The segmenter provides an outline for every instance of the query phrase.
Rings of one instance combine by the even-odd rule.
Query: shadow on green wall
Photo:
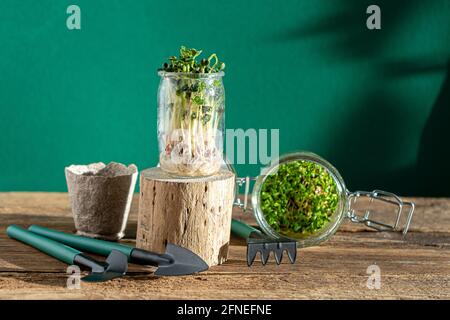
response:
[[[401,125],[408,119],[397,106],[405,102],[393,92],[381,86],[372,88],[362,99],[354,102],[361,108],[355,108],[351,115],[343,119],[339,127],[337,127],[331,139],[334,147],[327,151],[326,157],[330,159],[341,172],[351,190],[360,189],[365,186],[397,192],[404,190],[405,183],[396,179],[391,180],[392,173],[389,173],[383,164],[395,163],[410,147],[408,143],[402,140],[406,134]]]
[[[422,14],[428,4],[417,0],[405,2],[401,1],[381,0],[376,2],[382,9],[382,29],[371,33],[364,28],[367,15],[355,15],[355,7],[362,13],[372,3],[368,1],[353,0],[340,3],[339,9],[333,10],[310,23],[304,22],[280,35],[277,39],[281,41],[297,41],[308,37],[327,38],[326,44],[331,44],[327,51],[321,47],[319,53],[339,64],[348,63],[350,68],[353,63],[360,62],[370,63],[374,71],[370,88],[364,92],[362,98],[348,97],[348,108],[355,111],[348,117],[341,120],[332,138],[333,146],[323,155],[339,168],[351,190],[363,186],[372,186],[401,194],[435,196],[450,196],[450,171],[446,167],[450,154],[450,107],[449,68],[445,61],[449,56],[408,56],[408,51],[399,46],[396,50],[398,58],[393,58],[386,50],[392,50],[392,41],[403,26],[404,22],[413,21],[415,14]],[[406,167],[397,161],[410,151],[415,142],[408,138],[411,128],[407,125],[413,117],[407,111],[409,102],[414,100],[414,92],[398,92],[392,84],[401,79],[413,79],[437,73],[443,73],[446,69],[446,79],[435,102],[422,134],[415,165]],[[388,164],[395,164],[396,170],[384,168]]]
[[[333,60],[340,62],[344,59],[354,60],[359,59],[370,59],[375,57],[388,45],[390,37],[403,22],[408,20],[419,9],[423,1],[415,0],[406,1],[380,0],[375,2],[382,10],[381,16],[382,26],[381,30],[370,32],[365,28],[368,15],[356,13],[365,13],[368,6],[374,4],[373,1],[349,0],[344,1],[340,1],[338,6],[333,2],[328,12],[321,15],[320,19],[314,19],[311,23],[307,23],[302,22],[295,27],[276,36],[276,40],[283,41],[300,40],[306,37],[329,37],[329,43],[332,44],[320,53],[326,54]]]
[[[446,65],[438,64],[431,64],[427,65],[418,63],[410,64],[408,62],[403,65],[397,65],[397,69],[392,72],[398,75],[408,76],[439,71],[439,72],[446,71],[445,79],[441,87],[438,95],[434,103],[430,114],[423,129],[417,155],[417,160],[416,165],[402,169],[390,172],[378,172],[378,177],[373,177],[374,180],[381,182],[394,192],[412,195],[429,196],[450,196],[450,170],[447,169],[448,161],[450,154],[450,59]],[[381,146],[377,146],[378,150],[383,153],[393,151]],[[399,139],[392,142],[400,147],[405,144]],[[388,122],[383,124],[383,131],[390,127],[392,123]],[[366,180],[361,183],[368,183]]]
[[[383,167],[382,163],[393,163],[409,150],[408,128],[402,126],[410,120],[407,112],[403,112],[396,107],[407,103],[404,98],[381,85],[377,87],[362,100],[355,103],[361,107],[349,117],[336,133],[333,144],[340,147],[329,151],[329,156],[341,170],[344,176],[351,177],[350,186],[372,186],[401,194],[428,196],[450,196],[450,171],[446,166],[450,157],[450,59],[447,65],[433,62],[424,63],[423,59],[420,63],[408,61],[397,63],[395,68],[387,67],[391,75],[397,77],[412,77],[419,76],[425,73],[446,72],[445,79],[438,94],[422,132],[415,165],[401,169],[390,171]]]
[[[447,64],[446,78],[445,79],[422,134],[419,151],[417,166],[412,174],[418,177],[418,183],[417,190],[421,195],[428,196],[434,195],[439,196],[450,196],[450,101],[450,58]]]

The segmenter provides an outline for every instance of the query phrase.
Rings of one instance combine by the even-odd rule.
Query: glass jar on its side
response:
[[[263,173],[254,179],[255,181],[251,197],[252,207],[253,213],[261,230],[270,238],[277,239],[293,240],[297,242],[297,247],[305,247],[317,245],[329,239],[337,230],[345,218],[349,218],[353,222],[361,223],[380,231],[384,231],[389,230],[393,231],[398,230],[402,213],[407,212],[406,221],[403,228],[403,234],[407,233],[414,211],[414,203],[410,202],[404,201],[397,196],[391,193],[379,190],[375,190],[371,192],[360,191],[352,192],[348,191],[344,181],[338,170],[327,161],[314,153],[308,152],[295,152],[283,156],[266,168]],[[280,230],[271,225],[262,207],[262,194],[266,180],[278,171],[282,165],[297,161],[311,163],[315,165],[321,170],[325,170],[327,176],[329,175],[334,183],[333,190],[337,196],[337,204],[331,208],[335,209],[327,218],[328,221],[319,228],[313,232],[303,233],[287,233]],[[377,201],[394,206],[396,211],[394,222],[389,224],[373,220],[371,217],[371,210],[368,208],[364,208],[364,215],[358,215],[355,206],[356,200],[363,197],[369,198],[370,202]],[[247,206],[247,194],[249,191],[249,181],[252,179],[248,178],[237,178],[237,185],[236,192],[238,192],[239,186],[246,184],[243,203],[238,197],[235,204],[245,210]],[[229,165],[230,169],[235,170]],[[281,190],[285,189],[281,186]]]
[[[193,73],[179,73],[159,71],[161,79],[158,91],[158,121],[159,161],[161,169],[171,174],[182,177],[203,176],[211,175],[219,171],[223,161],[223,140],[225,101],[225,94],[222,79],[224,72],[199,74]]]
[[[276,164],[266,169],[263,175],[258,176],[253,189],[252,198],[252,205],[254,209],[254,214],[257,221],[262,230],[268,235],[274,238],[288,238],[297,241],[298,247],[304,247],[316,245],[330,238],[337,230],[345,217],[349,207],[347,196],[347,190],[343,179],[337,170],[328,162],[322,158],[312,153],[306,152],[298,152],[289,154],[279,159]],[[334,213],[329,217],[329,221],[321,228],[317,231],[309,235],[294,236],[281,233],[275,230],[268,222],[261,207],[261,196],[262,188],[266,179],[278,169],[280,165],[291,162],[292,161],[305,161],[317,164],[326,170],[333,180],[335,184],[338,197],[338,202]]]

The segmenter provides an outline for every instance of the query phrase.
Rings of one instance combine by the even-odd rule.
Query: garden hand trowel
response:
[[[188,249],[172,244],[167,244],[166,250],[164,254],[159,254],[117,243],[69,234],[35,225],[29,226],[29,231],[65,244],[81,250],[105,256],[110,254],[114,249],[126,255],[128,262],[143,265],[150,265],[158,267],[154,274],[160,276],[164,276],[187,275],[207,270],[208,266],[200,257]]]
[[[273,239],[268,237],[259,230],[240,221],[232,218],[231,232],[240,237],[247,239],[247,262],[248,266],[252,265],[259,251],[261,255],[261,261],[264,266],[267,263],[270,253],[273,252],[277,265],[281,263],[284,251],[286,251],[291,263],[295,262],[297,254],[297,245],[296,241],[280,239]]]
[[[57,259],[70,265],[77,265],[86,267],[91,269],[91,274],[80,279],[89,282],[101,282],[113,279],[114,278],[123,276],[127,270],[128,264],[126,255],[116,250],[111,251],[104,263],[97,261],[77,250],[66,245],[31,232],[16,225],[10,225],[6,231],[8,236],[31,246]]]

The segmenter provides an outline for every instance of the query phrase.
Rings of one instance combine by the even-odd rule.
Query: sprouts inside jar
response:
[[[325,168],[315,162],[302,160],[296,160],[280,164],[275,172],[267,176],[261,188],[261,208],[267,222],[276,232],[287,237],[298,238],[303,238],[315,233],[325,227],[330,221],[339,203],[339,193],[335,180]]]
[[[158,130],[160,149],[160,164],[162,169],[168,172],[184,176],[201,176],[213,174],[219,170],[222,163],[223,143],[222,126],[224,107],[224,92],[222,82],[213,78],[193,79],[180,77],[163,78],[160,86]]]
[[[220,62],[214,53],[207,59],[197,60],[202,50],[190,49],[181,46],[180,57],[171,57],[159,72],[161,79],[158,94],[158,134],[160,153],[160,166],[164,171],[181,176],[202,176],[214,174],[219,171],[223,161],[223,127],[225,103],[225,96],[222,80],[225,64]]]

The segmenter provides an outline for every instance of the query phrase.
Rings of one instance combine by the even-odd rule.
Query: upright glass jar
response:
[[[210,73],[182,73],[159,71],[161,79],[158,91],[158,119],[159,161],[161,169],[171,174],[182,177],[207,176],[218,172],[223,162],[223,140],[225,101],[225,94],[222,79],[224,72]]]

